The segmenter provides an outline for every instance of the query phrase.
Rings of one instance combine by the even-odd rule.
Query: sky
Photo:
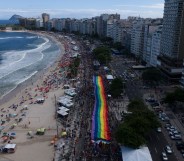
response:
[[[145,18],[163,18],[164,0],[108,0],[2,0],[0,6],[0,19],[9,19],[12,15],[16,14],[20,15],[24,17],[35,17],[33,18],[41,17],[41,13],[46,13],[50,14],[51,18],[88,18],[92,17],[97,16],[104,13],[118,13],[121,15],[121,19],[127,18],[129,16],[139,16]]]

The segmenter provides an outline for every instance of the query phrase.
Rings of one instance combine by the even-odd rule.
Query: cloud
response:
[[[14,14],[20,14],[21,16],[28,17],[36,17],[41,16],[41,14],[45,12],[50,14],[52,18],[67,18],[65,17],[74,18],[90,18],[95,16],[99,16],[100,14],[107,13],[111,14],[112,13],[117,13],[121,15],[121,18],[125,18],[129,16],[140,16],[145,18],[148,17],[156,18],[157,17],[162,17],[163,15],[163,11],[157,12],[154,11],[154,7],[152,5],[152,10],[142,10],[124,9],[92,9],[94,8],[88,9],[70,9],[72,8],[64,9],[51,9],[47,8],[43,9],[10,9],[12,8],[4,9],[0,9],[0,19],[3,19],[11,17]]]
[[[131,7],[144,8],[151,9],[149,8],[156,9],[163,9],[164,7],[164,3],[159,3],[159,4],[145,5],[115,5],[113,6],[120,7]]]

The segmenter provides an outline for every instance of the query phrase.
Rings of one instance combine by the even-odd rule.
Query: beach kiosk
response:
[[[36,102],[39,104],[43,104],[45,100],[44,98],[37,98]]]
[[[44,135],[46,129],[44,128],[41,128],[37,129],[37,130],[36,134],[39,135]]]
[[[6,144],[4,148],[4,152],[10,153],[14,153],[16,149],[16,144]]]
[[[63,86],[63,89],[69,89],[70,87],[70,85],[66,84]]]

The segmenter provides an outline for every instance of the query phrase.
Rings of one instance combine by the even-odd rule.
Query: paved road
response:
[[[155,131],[154,131],[150,133],[148,141],[149,141],[147,145],[148,145],[153,161],[162,161],[161,153],[164,151],[164,147],[167,145],[169,145],[169,144],[166,140],[164,135],[162,134],[164,133],[159,133]],[[170,161],[177,161],[176,156],[175,158],[174,152],[173,154],[169,154],[167,155],[169,160]]]
[[[92,76],[89,68],[91,64],[91,62],[89,62],[89,56],[84,47],[81,46],[83,45],[80,45],[81,53],[83,53],[83,58],[84,72],[83,81],[82,79],[83,84],[83,88],[87,95],[87,88],[87,86],[88,88],[91,83],[92,85]],[[81,127],[81,132],[80,130],[81,136],[79,139],[78,143],[76,147],[76,156],[79,156],[75,159],[82,160],[82,158],[80,158],[81,152],[85,150],[85,138],[87,134],[87,130],[86,127]],[[84,95],[80,98],[84,101],[84,105],[80,107],[84,109],[83,110],[82,118],[84,121],[82,122],[85,122],[89,117],[90,116],[91,118],[91,112],[93,105],[91,108],[89,104],[91,100],[89,100],[90,98],[85,95]],[[85,156],[83,159],[85,160]],[[90,128],[89,125],[88,128]]]

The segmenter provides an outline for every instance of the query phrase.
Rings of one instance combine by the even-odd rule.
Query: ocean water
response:
[[[19,21],[15,21],[7,20],[0,20],[0,25],[10,25],[19,24]]]
[[[46,37],[39,36],[37,35],[24,32],[0,32],[0,97],[6,94],[10,91],[15,88],[21,83],[28,79],[34,75],[38,72],[49,66],[55,61],[56,61],[60,53],[60,49],[55,42]]]

